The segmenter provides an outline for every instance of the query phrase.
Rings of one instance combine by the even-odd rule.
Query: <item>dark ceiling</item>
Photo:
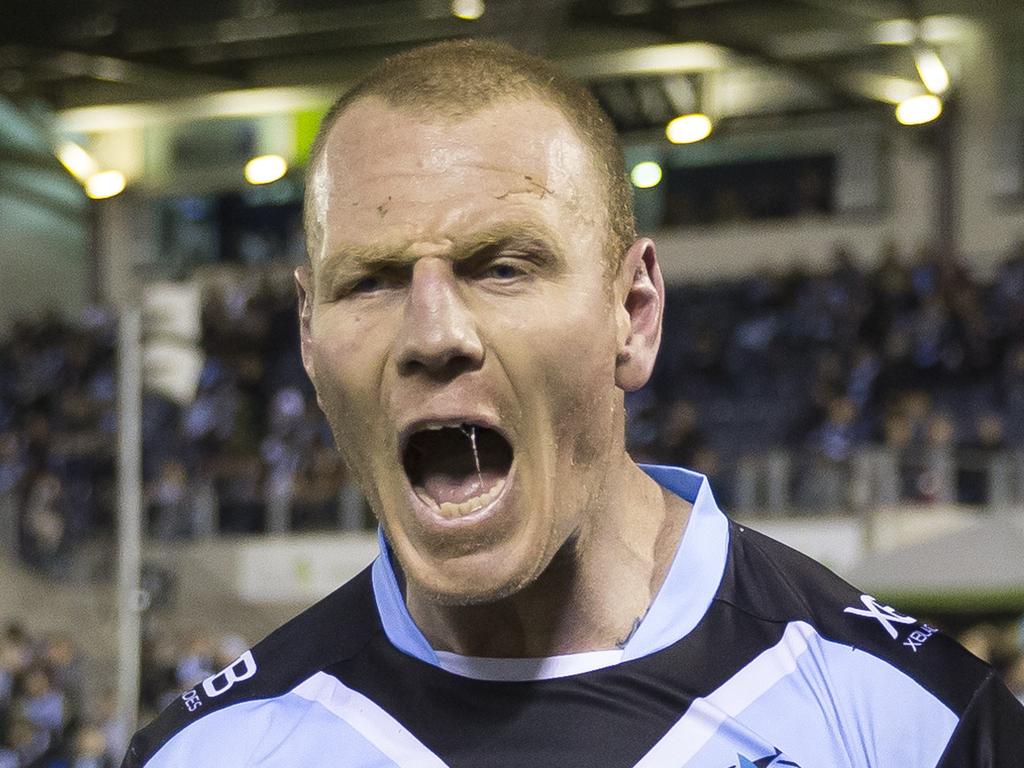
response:
[[[613,50],[656,44],[699,41],[724,47],[735,62],[776,70],[814,93],[818,109],[866,107],[873,101],[863,91],[850,87],[850,74],[864,72],[915,78],[909,47],[877,44],[878,23],[948,14],[966,17],[1014,45],[1024,30],[1024,4],[1019,0],[606,0],[488,0],[482,18],[469,22],[451,16],[449,0],[175,0],[169,2],[117,0],[39,0],[18,3],[0,31],[0,93],[13,100],[42,99],[54,108],[167,100],[229,90],[286,85],[344,85],[386,54],[420,43],[459,36],[493,37],[546,56],[604,55]],[[677,108],[672,86],[663,73],[640,73],[616,69],[612,58],[607,68],[587,78],[622,130],[644,129],[662,121]]]

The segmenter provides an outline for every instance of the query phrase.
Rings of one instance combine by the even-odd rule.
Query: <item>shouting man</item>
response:
[[[820,565],[723,517],[704,478],[679,468],[636,466],[624,449],[624,394],[646,384],[660,341],[664,288],[652,240],[636,237],[622,155],[609,121],[584,88],[544,62],[495,44],[452,42],[415,50],[387,61],[331,108],[314,146],[308,174],[305,214],[310,263],[297,271],[303,360],[342,455],[380,521],[381,554],[370,568],[179,699],[134,739],[125,765],[164,768],[439,766],[535,767],[654,766],[948,767],[1016,765],[1024,752],[1024,714],[990,669],[935,630],[851,588]]]

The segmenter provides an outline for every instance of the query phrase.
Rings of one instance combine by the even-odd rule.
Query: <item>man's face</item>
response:
[[[607,225],[604,197],[587,151],[558,110],[537,101],[502,102],[459,122],[421,121],[413,113],[368,98],[351,105],[334,125],[311,183],[320,242],[311,242],[312,275],[299,270],[303,358],[341,452],[382,523],[410,585],[439,600],[456,603],[487,602],[512,594],[536,579],[568,540],[585,533],[600,502],[603,478],[612,458],[621,454],[621,393],[615,386],[616,357],[625,332],[620,290],[609,284],[604,259]]]

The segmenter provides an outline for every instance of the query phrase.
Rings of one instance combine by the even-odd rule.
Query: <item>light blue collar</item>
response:
[[[675,466],[640,465],[645,472],[662,486],[693,505],[692,513],[666,578],[643,619],[623,649],[623,661],[638,658],[662,649],[688,635],[704,616],[712,601],[724,574],[729,540],[728,522],[717,506],[706,478],[702,475]],[[391,643],[404,653],[436,666],[440,666],[437,656],[407,610],[390,557],[390,549],[381,529],[378,534],[381,552],[372,565],[372,579],[375,599],[384,629]]]

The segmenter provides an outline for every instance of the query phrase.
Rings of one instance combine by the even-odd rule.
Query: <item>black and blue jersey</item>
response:
[[[738,768],[785,766],[805,768],[968,768],[1024,766],[1024,710],[988,667],[935,629],[856,590],[816,562],[723,516],[704,478],[680,468],[645,467],[656,481],[693,504],[693,511],[668,575],[642,621],[622,649],[538,659],[477,659],[433,651],[407,611],[386,543],[370,568],[266,638],[224,670],[181,696],[133,739],[123,768],[255,768],[533,767]]]

